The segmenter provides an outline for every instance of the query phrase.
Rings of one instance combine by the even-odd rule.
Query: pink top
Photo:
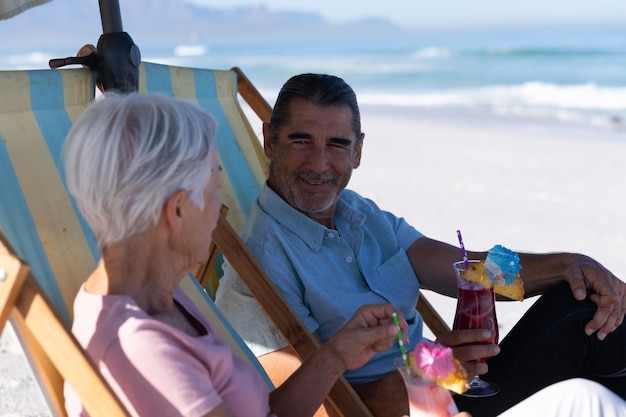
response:
[[[101,296],[87,293],[82,286],[74,302],[75,318],[72,331],[82,346],[86,349],[118,396],[133,416],[204,416],[222,402],[237,416],[274,416],[270,413],[268,392],[263,380],[254,368],[232,353],[228,345],[218,338],[208,321],[179,288],[174,292],[174,299],[204,327],[209,334],[198,337],[193,337],[147,315],[130,297],[118,295]],[[87,415],[74,391],[65,383],[66,408],[70,417]]]

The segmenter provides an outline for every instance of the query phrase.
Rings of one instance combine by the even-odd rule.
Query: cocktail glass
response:
[[[453,264],[454,270],[456,275],[458,291],[457,300],[457,307],[453,325],[453,329],[487,329],[492,331],[493,337],[483,343],[498,343],[498,328],[495,307],[495,296],[493,288],[488,289],[476,283],[467,280],[462,276],[466,268],[464,260]],[[477,375],[470,381],[468,390],[462,395],[470,397],[484,397],[494,395],[499,392],[499,388],[496,384],[485,381]],[[469,263],[478,263],[478,260],[470,260]],[[479,360],[484,362],[486,358]]]
[[[394,361],[394,364],[402,376],[408,394],[410,417],[451,417],[457,414],[458,410],[449,391],[419,376],[411,366],[404,366],[402,359],[399,358]]]

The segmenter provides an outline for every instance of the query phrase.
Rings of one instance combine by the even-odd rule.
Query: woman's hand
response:
[[[348,322],[325,344],[344,365],[346,370],[356,369],[364,365],[375,353],[387,350],[391,347],[398,334],[392,318],[393,313],[397,313],[404,341],[408,343],[405,333],[407,324],[402,315],[390,304],[363,305]]]

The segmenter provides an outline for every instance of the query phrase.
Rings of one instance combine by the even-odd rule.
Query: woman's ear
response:
[[[165,203],[163,214],[167,224],[172,230],[176,234],[182,230],[184,210],[184,204],[188,198],[188,192],[185,190],[179,190],[170,197]]]

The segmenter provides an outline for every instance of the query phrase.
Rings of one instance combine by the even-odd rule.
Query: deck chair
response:
[[[12,244],[19,258],[27,260],[37,283],[67,327],[71,322],[73,299],[81,284],[95,267],[98,257],[93,234],[78,212],[64,185],[61,163],[61,147],[72,123],[94,98],[95,75],[87,69],[68,69],[64,70],[0,71],[0,205],[0,230]],[[250,362],[264,378],[269,390],[273,388],[273,384],[250,350],[227,322],[194,277],[190,275],[180,285],[208,318],[222,339],[229,343],[234,353]],[[23,342],[24,350],[50,409],[53,415],[64,416],[61,382],[58,378],[49,383],[45,380],[46,370],[41,370]]]
[[[61,144],[72,122],[93,98],[94,76],[86,70],[4,72],[0,77],[0,89],[8,99],[0,102],[0,174],[4,180],[0,185],[0,227],[15,244],[18,253],[29,261],[44,290],[69,322],[71,315],[69,307],[80,284],[93,268],[97,257],[92,233],[78,214],[64,187],[59,163]],[[173,67],[144,63],[140,69],[141,91],[159,92],[192,99],[215,115],[220,122],[217,144],[222,164],[230,181],[225,181],[222,198],[230,207],[227,224],[235,229],[241,227],[251,203],[258,193],[266,175],[266,165],[260,146],[238,104],[235,93],[235,71],[215,71]],[[317,347],[316,342],[298,321],[284,321],[284,317],[296,317],[285,305],[270,281],[261,281],[275,296],[266,302],[260,294],[255,294],[273,320],[283,319],[277,326],[297,350],[302,358]],[[343,410],[340,415],[369,415],[343,378],[329,397],[333,399],[333,406]],[[195,298],[200,306],[212,306],[205,293],[198,290],[196,282],[192,279],[183,281],[183,289]],[[213,323],[222,323],[219,312],[210,310],[207,314],[219,315]],[[239,354],[256,363],[247,350]],[[228,335],[233,329],[225,328],[224,333]],[[246,249],[241,245],[237,251]]]
[[[218,119],[218,129],[216,140],[224,180],[219,195],[229,210],[224,210],[213,236],[218,250],[228,258],[235,269],[244,280],[268,316],[283,335],[301,362],[320,346],[317,340],[311,335],[259,264],[249,252],[236,233],[243,225],[253,202],[259,194],[267,175],[268,164],[260,144],[238,102],[237,91],[262,121],[268,121],[271,115],[271,108],[239,68],[234,68],[229,71],[217,71],[166,66],[144,62],[140,69],[140,80],[139,91],[157,92],[192,99]],[[335,415],[356,416],[367,416],[371,414],[344,378],[340,378],[329,395],[328,412]],[[203,284],[207,273],[212,275],[212,290],[216,285],[213,255],[204,271],[196,272]],[[447,325],[432,308],[428,311],[428,305],[420,304],[420,308],[424,307],[428,317],[435,318],[440,330]]]
[[[217,120],[216,144],[223,172],[220,198],[228,210],[224,210],[214,237],[218,250],[230,259],[236,259],[238,265],[255,265],[256,268],[242,270],[246,277],[250,277],[253,292],[277,327],[293,347],[301,361],[320,346],[285,300],[281,294],[249,253],[236,233],[243,225],[253,203],[260,192],[267,175],[267,163],[261,145],[253,131],[241,107],[237,95],[238,83],[237,70],[208,70],[167,66],[144,62],[140,68],[139,92],[151,91],[190,99],[212,114]],[[344,416],[367,416],[371,414],[344,378],[341,378],[332,389],[327,402],[328,414]],[[215,275],[215,269],[206,267],[204,274]],[[247,84],[249,97],[253,97],[254,86]],[[212,256],[209,265],[216,260]],[[247,255],[240,257],[241,252]]]
[[[213,77],[225,76],[228,88],[219,95],[221,109],[210,106],[216,99],[203,97],[201,92],[196,92],[199,104],[217,117],[221,125],[226,121],[233,130],[243,155],[235,160],[225,160],[220,145],[223,133],[218,130],[217,145],[225,175],[230,181],[220,190],[222,200],[228,206],[228,210],[223,210],[213,235],[216,246],[229,260],[233,267],[249,288],[265,312],[285,338],[301,362],[318,348],[320,344],[308,331],[259,264],[250,253],[237,234],[244,220],[240,220],[240,214],[246,219],[252,203],[247,192],[254,191],[252,196],[256,198],[267,175],[267,162],[260,143],[251,130],[246,118],[236,100],[235,88],[262,121],[269,121],[271,114],[270,106],[239,68],[232,68],[228,75],[213,71]],[[144,63],[139,80],[146,79],[146,84],[150,83],[152,71],[170,71],[172,86],[163,86],[162,92],[171,93],[180,97],[190,88],[201,85],[206,89],[206,70],[183,69]],[[343,415],[364,416],[371,415],[346,381],[341,377],[328,397],[334,412]],[[421,295],[417,307],[432,331],[438,335],[449,330],[446,323]],[[213,282],[211,289],[215,290],[215,281],[206,278],[207,274],[214,274],[215,255],[210,257],[207,267],[196,272],[201,283]],[[240,163],[250,164],[250,171],[256,174],[256,184],[251,176],[246,178],[242,189],[241,178],[235,178],[248,168]],[[140,90],[156,91],[154,86],[140,84]],[[236,215],[231,217],[233,203],[238,205]],[[161,73],[158,78],[161,82],[168,78]],[[219,93],[220,89],[216,86],[215,91]]]
[[[3,93],[0,103],[0,184],[0,228],[13,243],[21,259],[27,259],[40,285],[67,324],[71,322],[71,305],[79,286],[95,266],[98,256],[92,232],[83,220],[65,189],[60,159],[62,143],[73,122],[94,98],[95,77],[90,71],[83,69],[65,70],[13,71],[0,72],[0,89]],[[186,69],[145,63],[141,67],[141,90],[169,94],[192,99],[215,115],[220,122],[217,143],[221,161],[230,180],[224,182],[222,200],[230,205],[228,224],[242,226],[245,216],[243,207],[249,207],[259,191],[266,173],[258,163],[256,173],[249,168],[242,151],[247,146],[237,143],[236,137],[255,137],[241,112],[235,94],[235,72]],[[231,348],[258,368],[270,389],[274,386],[245,344],[228,325],[196,280],[190,277],[181,284],[185,291],[207,315],[224,340],[231,340]],[[344,401],[349,409],[360,401],[343,380],[349,395]],[[65,415],[59,399],[49,404],[55,415]],[[368,415],[366,410],[339,415]],[[50,391],[49,387],[39,381],[44,391]],[[261,161],[261,157],[253,155],[252,160]],[[45,397],[56,396],[54,391]],[[287,316],[296,316],[290,311]]]
[[[93,417],[121,417],[130,415],[126,410],[92,361],[70,332],[66,322],[59,314],[30,272],[29,266],[19,259],[2,234],[0,232],[0,332],[4,329],[5,324],[10,317],[16,333],[26,348],[31,359],[35,364],[40,378],[48,388],[47,393],[53,393],[47,398],[56,404],[56,409],[64,408],[62,387],[64,379],[68,381],[81,399],[86,411]]]

